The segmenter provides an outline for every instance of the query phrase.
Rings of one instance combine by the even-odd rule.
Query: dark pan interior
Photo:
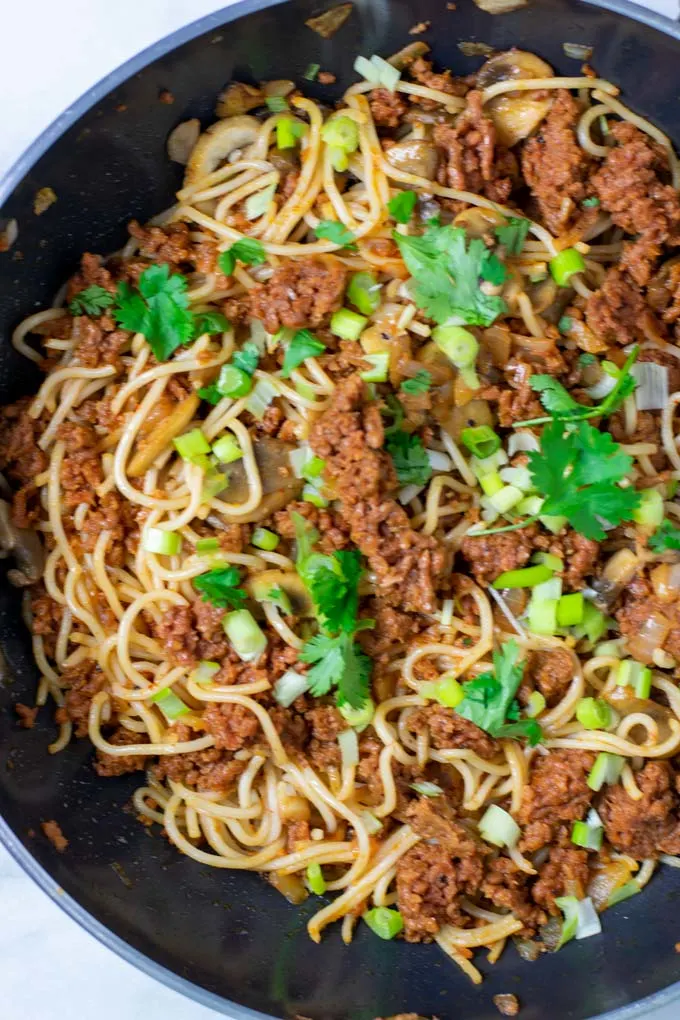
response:
[[[521,997],[523,1020],[590,1018],[660,991],[680,978],[680,958],[677,953],[680,874],[667,867],[646,892],[606,914],[604,936],[578,943],[533,965],[522,962],[511,948],[494,968],[481,964],[488,977],[477,989],[434,947],[381,942],[361,925],[352,947],[343,947],[337,930],[329,931],[320,947],[308,941],[303,926],[313,907],[295,909],[256,876],[204,868],[183,857],[123,810],[135,785],[134,777],[100,781],[90,767],[88,745],[81,741],[54,758],[45,751],[54,734],[50,711],[43,710],[34,731],[18,730],[11,704],[32,699],[37,674],[21,619],[18,594],[4,582],[0,584],[0,639],[9,668],[0,685],[0,808],[8,827],[5,836],[26,864],[30,854],[81,907],[133,949],[126,954],[168,981],[158,964],[198,987],[183,989],[240,1017],[254,1015],[223,1000],[279,1017],[300,1015],[318,1020],[368,1020],[405,1011],[468,1020],[497,1020],[492,995],[512,991]],[[443,0],[359,0],[348,23],[328,42],[303,26],[303,19],[318,10],[317,0],[297,0],[254,12],[227,25],[234,11],[204,23],[210,30],[166,54],[116,87],[70,127],[17,184],[2,213],[19,221],[19,240],[11,252],[0,256],[0,399],[3,403],[36,386],[31,367],[10,348],[9,333],[21,317],[48,303],[83,251],[105,252],[121,245],[129,218],[145,219],[170,204],[181,175],[165,156],[165,139],[176,122],[196,116],[209,123],[217,94],[230,78],[300,77],[311,61],[338,74],[337,86],[304,85],[314,96],[331,100],[351,81],[354,55],[393,52],[411,39],[407,30],[417,21],[431,19],[433,29],[426,34],[438,63],[465,74],[480,62],[460,55],[459,40],[483,41],[500,50],[515,45],[537,52],[562,73],[577,73],[579,64],[563,54],[563,41],[592,44],[597,72],[623,86],[625,100],[680,141],[680,42],[674,37],[623,15],[572,0],[540,0],[512,14],[492,18],[464,0],[451,12]],[[40,820],[57,818],[70,842],[69,851],[59,856],[39,833]],[[58,200],[41,218],[32,213],[33,194],[42,186],[53,187]],[[162,88],[174,93],[174,105],[158,102]]]

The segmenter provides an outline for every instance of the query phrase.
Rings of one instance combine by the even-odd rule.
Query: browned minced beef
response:
[[[294,540],[295,532],[292,513],[296,513],[305,518],[309,525],[319,532],[319,550],[326,553],[330,553],[337,549],[347,548],[351,544],[346,521],[331,507],[327,509],[320,509],[307,502],[299,501],[293,501],[283,510],[277,512],[274,516],[275,529],[278,534],[289,540]]]
[[[63,607],[48,595],[42,584],[38,584],[31,589],[31,604],[32,630],[34,634],[42,637],[45,650],[48,656],[53,657],[63,614]]]
[[[124,348],[130,343],[131,333],[116,328],[114,320],[108,316],[103,316],[97,323],[90,317],[84,315],[74,318],[72,336],[76,343],[76,351],[79,361],[88,368],[95,368],[104,365],[112,365],[119,369],[123,366],[119,356]]]
[[[110,270],[103,265],[102,260],[99,256],[88,252],[83,254],[81,258],[80,268],[68,282],[66,297],[68,302],[84,289],[94,285],[101,287],[114,295],[116,288],[116,283]]]
[[[408,65],[408,73],[418,83],[428,88],[462,98],[469,90],[469,83],[466,79],[454,78],[449,70],[440,73],[432,71],[433,63],[419,56]],[[426,108],[432,108],[437,105],[434,101],[420,97],[411,97],[411,101]]]
[[[564,567],[562,577],[566,590],[579,591],[584,587],[586,579],[595,573],[600,551],[600,545],[570,528],[558,536],[551,537],[547,540],[548,550],[557,555],[564,561]]]
[[[462,748],[471,750],[482,758],[491,760],[499,751],[499,745],[480,728],[449,708],[435,704],[414,711],[408,721],[408,728],[416,733],[429,732],[433,745],[437,748],[451,749]]]
[[[57,436],[65,444],[65,452],[61,468],[61,481],[64,506],[68,509],[74,509],[79,505],[85,503],[92,506],[96,501],[96,488],[103,480],[103,476],[100,458],[97,452],[99,438],[91,425],[66,422],[59,426]]]
[[[474,837],[465,825],[457,820],[449,802],[441,796],[436,798],[420,797],[409,804],[405,813],[406,819],[416,833],[420,835],[427,844],[441,846],[452,858],[476,858],[490,852],[489,848]],[[477,881],[481,881],[481,870]]]
[[[35,726],[36,718],[39,708],[36,706],[28,706],[18,702],[14,707],[15,712],[19,718],[19,725],[26,729],[31,729]]]
[[[552,842],[563,825],[583,818],[588,808],[592,795],[586,781],[595,759],[592,753],[573,750],[555,750],[544,756],[537,754],[532,764],[528,785],[524,789],[518,820],[524,828],[520,848],[530,853]]]
[[[398,127],[408,108],[408,104],[398,93],[382,88],[371,90],[369,97],[369,102],[373,119],[378,127],[393,128]]]
[[[586,320],[589,327],[601,339],[609,343],[616,343],[624,345],[643,340],[655,331],[649,327],[654,318],[653,313],[646,303],[640,289],[629,275],[615,267],[608,270],[602,286],[589,297],[586,306]]]
[[[524,682],[536,688],[545,698],[548,706],[552,706],[563,698],[567,691],[574,675],[574,662],[570,653],[564,648],[531,651],[527,657],[524,678]]]
[[[88,732],[88,717],[92,698],[104,688],[106,681],[105,675],[93,659],[85,659],[80,663],[63,670],[61,677],[61,684],[66,689],[65,706],[67,716],[74,724],[76,737],[85,737]]]
[[[543,222],[553,234],[560,235],[583,213],[579,204],[593,192],[588,180],[593,169],[593,160],[578,143],[575,130],[582,111],[577,101],[565,90],[559,90],[549,114],[543,122],[538,135],[529,139],[524,146],[522,154],[522,169],[524,177],[538,204]]]
[[[535,541],[538,530],[534,525],[518,531],[480,537],[466,536],[461,545],[461,554],[467,562],[474,577],[481,585],[486,585],[493,581],[502,573],[522,567],[528,562],[532,553],[536,547]]]
[[[609,212],[614,222],[628,234],[638,235],[636,240],[625,245],[621,266],[640,285],[647,284],[655,264],[661,254],[663,245],[680,245],[680,201],[677,193],[670,183],[670,174],[667,154],[663,148],[630,123],[624,121],[613,125],[612,133],[618,145],[610,151],[601,167],[591,180],[604,209]]]
[[[371,629],[363,632],[360,639],[363,649],[375,660],[393,658],[397,649],[408,645],[411,640],[423,627],[423,618],[413,614],[405,613],[386,603],[379,597],[367,602],[365,608],[366,617],[375,621],[375,626]]]
[[[615,613],[622,635],[626,637],[631,637],[639,633],[642,627],[655,615],[668,622],[671,628],[661,648],[680,661],[680,605],[672,599],[661,600],[656,595],[646,572],[636,575],[625,588],[622,595],[622,605]]]
[[[559,909],[554,902],[556,898],[567,895],[576,896],[579,900],[585,897],[589,879],[588,856],[587,851],[570,845],[551,847],[548,859],[540,868],[538,878],[532,886],[532,897],[537,904],[543,907],[550,913],[555,915],[559,914]]]
[[[338,259],[331,256],[313,256],[296,260],[286,261],[264,284],[258,285],[248,292],[250,316],[263,321],[266,329],[272,334],[282,328],[319,327],[341,306],[346,283],[347,269]]]
[[[67,848],[70,842],[64,836],[59,823],[54,820],[49,820],[41,823],[41,827],[44,834],[58,852],[64,852]]]
[[[481,856],[468,856],[461,860],[454,860],[443,847],[421,842],[408,851],[398,862],[396,875],[398,907],[404,922],[404,936],[408,942],[430,941],[444,924],[451,923],[461,927],[470,922],[460,907],[460,895],[475,893],[481,880],[483,867]]]
[[[260,724],[257,716],[245,706],[238,704],[232,704],[210,703],[204,711],[202,717],[206,731],[215,738],[215,746],[219,749],[235,751],[251,744],[260,731]]]
[[[531,935],[547,921],[546,912],[532,900],[528,876],[509,857],[497,856],[488,864],[481,890],[482,895],[495,906],[503,910],[509,910],[525,925],[521,932],[525,935]]]
[[[140,539],[140,528],[149,511],[145,508],[130,502],[114,490],[96,498],[96,504],[89,510],[72,541],[74,545],[79,546],[85,552],[92,552],[102,532],[106,531],[109,535],[106,553],[107,563],[112,566],[123,566],[127,554],[135,555]]]
[[[436,604],[435,585],[444,565],[444,554],[435,540],[414,530],[405,511],[393,497],[397,483],[391,458],[383,451],[384,435],[381,416],[377,406],[369,403],[365,385],[359,376],[351,376],[337,385],[328,409],[321,414],[312,431],[311,444],[315,453],[326,460],[326,477],[334,484],[341,507],[341,515],[348,525],[351,538],[368,560],[369,569],[375,573],[378,591],[383,598],[407,611],[431,612]]]
[[[153,768],[153,772],[159,780],[169,779],[202,791],[214,791],[226,793],[235,786],[247,763],[239,760],[234,760],[225,752],[213,747],[202,751],[162,756]]]
[[[482,194],[494,201],[505,202],[512,191],[517,174],[517,165],[514,155],[502,146],[496,144],[496,132],[492,121],[484,114],[481,91],[470,91],[466,97],[466,107],[453,126],[446,124],[437,124],[434,129],[433,140],[444,152],[445,162],[439,170],[439,182],[451,188]]]
[[[197,598],[190,606],[172,606],[165,610],[161,619],[153,628],[156,635],[170,661],[176,665],[194,666],[201,660],[219,661],[228,653],[229,645],[221,625],[224,614],[223,610]]]
[[[47,454],[36,444],[45,426],[40,419],[33,418],[27,411],[32,402],[31,398],[23,398],[15,403],[4,407],[0,411],[0,470],[5,471],[10,479],[22,485],[33,483],[35,477],[44,471],[48,464]]]
[[[680,824],[677,817],[678,798],[675,790],[674,777],[670,764],[665,761],[648,761],[642,770],[635,774],[635,781],[643,796],[638,800],[632,799],[621,785],[607,786],[597,808],[603,821],[608,842],[618,851],[638,859],[653,857],[661,853],[677,854],[680,850]]]
[[[103,777],[119,776],[127,773],[145,770],[151,758],[147,755],[137,754],[111,755],[98,749],[94,766],[96,772]],[[123,726],[119,726],[112,734],[107,735],[107,739],[110,744],[121,747],[143,744],[148,742],[148,736],[130,731]]]

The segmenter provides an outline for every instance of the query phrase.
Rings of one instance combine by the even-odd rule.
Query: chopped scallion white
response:
[[[638,385],[634,393],[635,402],[638,410],[654,410],[663,409],[668,402],[669,390],[669,373],[667,367],[653,362],[638,362],[631,367],[631,374],[636,380]]]
[[[284,673],[274,685],[273,690],[274,697],[279,704],[286,708],[290,706],[296,699],[308,689],[308,678],[292,669]]]
[[[345,769],[356,766],[359,761],[359,757],[358,738],[355,730],[350,728],[343,731],[338,735],[338,742],[341,752],[342,768]]]

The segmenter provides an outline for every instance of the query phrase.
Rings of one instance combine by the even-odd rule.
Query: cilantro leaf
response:
[[[418,435],[409,433],[402,430],[398,430],[387,435],[386,448],[393,460],[399,483],[403,485],[411,484],[424,485],[428,482],[432,474],[432,468],[422,441]]]
[[[519,648],[515,640],[508,640],[500,650],[493,652],[494,671],[481,674],[462,686],[466,695],[456,707],[455,711],[495,737],[515,737],[526,736],[532,745],[541,740],[542,732],[539,724],[534,719],[519,719],[519,707],[514,699],[522,680],[525,662],[518,661]]]
[[[336,689],[336,700],[339,705],[347,704],[353,708],[361,708],[369,696],[369,687],[372,665],[371,660],[352,640],[351,636],[343,632],[335,637],[320,633],[304,644],[299,656],[301,661],[313,665],[307,674],[310,694],[318,697],[330,693],[331,689]]]
[[[258,265],[266,262],[266,255],[264,247],[260,241],[253,238],[245,237],[237,241],[228,249],[220,254],[218,258],[218,266],[225,275],[231,276],[236,266],[237,259],[245,265]]]
[[[416,304],[440,325],[454,316],[459,316],[468,324],[488,326],[508,308],[499,296],[486,294],[480,289],[479,282],[483,267],[498,276],[498,271],[483,240],[479,238],[472,238],[466,248],[466,235],[464,229],[431,222],[422,235],[410,236],[393,231],[393,237],[399,248],[406,266],[413,279],[412,292]]]
[[[424,368],[418,371],[414,377],[405,380],[401,383],[400,390],[409,394],[420,394],[428,391],[432,384],[432,374]]]
[[[216,334],[230,329],[230,324],[226,317],[220,313],[214,312],[197,313],[194,317],[194,325],[193,334],[194,338],[207,334]]]
[[[571,416],[589,409],[575,401],[562,384],[552,376],[544,374],[532,375],[529,381],[532,389],[540,394],[540,400],[546,411],[555,416],[562,417]]]
[[[178,347],[192,339],[194,332],[194,318],[188,307],[187,281],[183,275],[170,273],[170,267],[166,264],[150,265],[140,276],[138,284],[139,293],[135,293],[127,282],[119,283],[116,294],[117,303],[114,312],[118,323],[124,328],[144,335],[158,361],[166,361]]]
[[[281,373],[284,378],[288,378],[293,370],[308,358],[321,354],[326,350],[325,345],[314,336],[309,330],[301,329],[295,333],[286,350]]]
[[[290,599],[287,593],[282,589],[280,585],[276,585],[269,590],[266,594],[265,599],[280,609],[286,615],[292,615],[292,607]]]
[[[351,251],[358,251],[357,247],[354,243],[356,239],[354,234],[345,227],[342,223],[332,220],[324,220],[319,222],[314,232],[317,238],[321,240],[328,240]]]
[[[648,547],[655,552],[659,553],[671,550],[680,550],[680,529],[676,528],[668,519],[665,519],[653,535],[648,540]]]
[[[532,376],[529,381],[532,389],[540,394],[540,400],[544,407],[551,415],[572,421],[584,421],[590,418],[607,416],[613,413],[635,390],[637,383],[631,371],[633,365],[638,357],[639,349],[635,346],[618,374],[616,384],[609,394],[599,403],[593,406],[582,405],[575,401],[561,383],[551,376],[542,374]],[[542,419],[534,419],[530,421],[519,422],[518,425],[539,424]]]
[[[507,225],[500,226],[495,229],[495,235],[500,244],[504,246],[508,255],[517,255],[521,253],[530,227],[530,221],[524,218],[510,217],[508,221]]]
[[[503,284],[508,277],[508,272],[506,267],[496,255],[492,252],[487,251],[486,256],[481,260],[480,269],[480,274],[481,278],[495,286]]]
[[[203,601],[209,602],[217,607],[235,609],[241,608],[247,597],[245,591],[239,587],[240,581],[240,572],[235,566],[229,566],[222,568],[216,568],[194,578],[193,583],[194,588],[201,594]]]
[[[556,419],[544,428],[541,438],[541,450],[529,452],[529,467],[534,485],[546,497],[540,512],[547,515],[566,516],[574,529],[588,538],[599,541],[605,538],[605,525],[614,526],[624,521],[632,519],[633,511],[639,506],[641,497],[632,486],[623,488],[616,484],[625,478],[632,466],[632,458],[622,453],[610,434],[601,432],[584,421],[565,431],[565,424]]]
[[[321,624],[324,630],[333,633],[340,631],[349,634],[355,633],[357,625],[358,601],[358,583],[363,572],[361,564],[361,553],[357,550],[340,550],[325,558],[330,562],[322,564],[309,575],[309,589],[318,611]]]
[[[385,435],[387,436],[396,431],[400,430],[405,416],[404,408],[398,399],[392,394],[387,394],[384,399],[386,406],[381,408],[380,412],[383,417],[392,419],[392,424],[384,428]]]
[[[213,383],[208,386],[200,388],[197,392],[199,397],[204,400],[213,405],[213,406],[219,403],[222,398],[223,400],[223,395],[218,389],[216,384]]]
[[[95,316],[100,314],[105,309],[111,306],[115,300],[115,296],[103,287],[94,284],[87,287],[74,296],[69,305],[69,311],[74,315],[85,315]]]
[[[258,347],[253,341],[246,341],[238,351],[235,351],[230,360],[233,365],[249,376],[253,375],[258,366],[260,354]]]
[[[408,190],[404,190],[395,195],[388,201],[387,206],[388,211],[393,219],[400,224],[404,224],[408,223],[412,215],[417,202],[417,195],[414,191]]]

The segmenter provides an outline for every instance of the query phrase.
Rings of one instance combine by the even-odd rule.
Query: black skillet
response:
[[[680,1002],[680,958],[673,949],[680,936],[680,873],[664,867],[645,892],[604,915],[604,934],[528,964],[509,948],[494,968],[481,961],[486,981],[477,989],[435,947],[382,942],[361,925],[351,948],[343,947],[338,930],[330,930],[319,947],[307,940],[304,923],[313,906],[295,909],[257,876],[207,869],[178,854],[161,838],[152,836],[123,808],[136,784],[134,777],[102,780],[90,769],[90,748],[84,740],[53,758],[45,750],[54,733],[49,710],[42,710],[35,730],[19,731],[11,705],[31,701],[37,678],[16,592],[2,575],[0,586],[0,641],[8,663],[0,694],[0,838],[30,875],[92,934],[140,968],[199,1001],[237,1018],[305,1016],[317,1020],[364,1020],[409,1011],[450,1020],[498,1020],[491,996],[512,991],[521,998],[521,1020],[574,1020],[606,1014],[609,1020],[639,1017],[653,1004]],[[582,3],[577,0],[535,0],[514,13],[491,17],[464,0],[451,12],[443,0],[358,0],[349,21],[328,41],[304,26],[304,19],[320,11],[316,0],[272,4],[266,0],[249,0],[182,29],[124,65],[87,94],[41,136],[0,185],[1,217],[17,217],[20,235],[11,252],[0,255],[0,402],[6,402],[38,385],[30,365],[10,348],[10,331],[21,317],[47,304],[84,251],[107,252],[121,245],[129,218],[144,220],[170,204],[181,174],[166,158],[165,141],[173,125],[192,116],[210,124],[216,96],[229,79],[298,78],[312,61],[338,74],[337,86],[304,83],[310,95],[333,100],[352,80],[355,55],[390,54],[412,39],[407,30],[419,21],[432,21],[426,36],[439,64],[467,74],[481,63],[460,53],[458,41],[477,40],[501,50],[515,45],[538,53],[562,73],[577,73],[580,64],[564,56],[563,42],[593,44],[596,71],[623,87],[625,101],[680,142],[680,31],[675,24],[625,2]],[[40,820],[58,819],[71,844],[60,856],[40,834]],[[39,218],[31,211],[36,190],[52,186],[59,200]],[[158,101],[163,89],[173,92],[174,105]]]

